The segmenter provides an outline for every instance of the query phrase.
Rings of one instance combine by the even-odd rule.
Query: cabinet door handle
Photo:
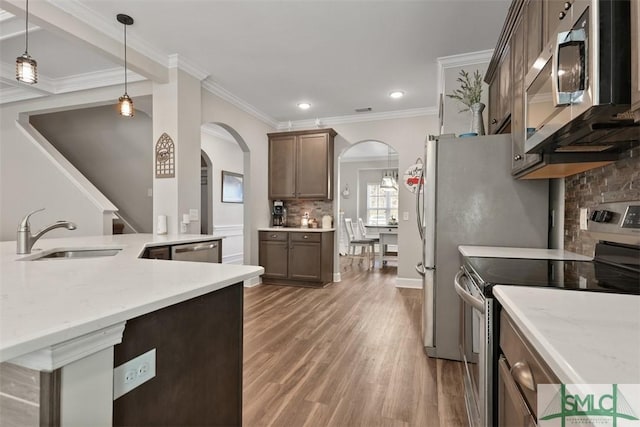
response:
[[[511,369],[511,374],[515,381],[524,387],[532,391],[536,392],[536,384],[534,379],[533,374],[528,364],[524,362],[519,361],[514,364]]]
[[[269,237],[273,238],[277,238],[278,236],[275,234],[273,234]]]
[[[515,155],[514,158],[515,161],[518,161],[522,159],[522,156],[518,154],[519,155]]]
[[[303,238],[303,239],[307,239],[310,237],[308,235],[304,235]]]
[[[495,119],[492,119],[491,124],[496,124],[497,123],[497,119],[493,118]]]
[[[559,14],[559,19],[562,20],[565,18],[566,14],[564,11],[561,11]]]
[[[571,8],[571,4],[568,0],[567,2],[565,2],[563,6],[565,11],[569,10]]]

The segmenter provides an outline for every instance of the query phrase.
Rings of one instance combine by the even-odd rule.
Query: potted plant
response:
[[[471,132],[480,135],[484,135],[485,133],[482,115],[485,105],[480,102],[482,91],[482,78],[478,69],[474,73],[472,78],[466,70],[462,69],[457,80],[460,84],[460,88],[456,89],[450,94],[445,95],[449,98],[455,99],[462,103],[466,108],[459,111],[461,112],[472,111]]]

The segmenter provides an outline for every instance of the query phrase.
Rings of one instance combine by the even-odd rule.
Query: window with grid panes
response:
[[[398,218],[398,189],[388,190],[382,190],[379,183],[367,183],[367,196],[366,205],[367,209],[366,216],[366,223],[369,225],[388,225],[389,221],[392,217],[396,219]]]

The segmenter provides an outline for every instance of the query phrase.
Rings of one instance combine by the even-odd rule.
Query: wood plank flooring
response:
[[[461,363],[427,358],[423,351],[420,335],[421,291],[395,288],[396,267],[367,270],[355,263],[342,267],[342,281],[321,289],[263,285],[245,290],[243,408],[243,425],[247,427],[260,426],[428,426],[466,426]]]

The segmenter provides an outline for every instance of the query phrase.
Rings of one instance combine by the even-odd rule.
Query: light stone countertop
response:
[[[210,235],[176,235],[126,234],[124,235],[45,239],[37,240],[31,255],[16,255],[16,242],[0,242],[0,362],[8,360],[109,326],[261,275],[264,271],[262,267],[225,264],[143,259],[139,258],[145,247],[221,239]],[[95,258],[59,259],[24,261],[45,250],[76,248],[106,248],[122,248],[118,255]]]
[[[552,260],[566,260],[589,261],[593,258],[560,249],[542,249],[530,248],[508,247],[478,246],[462,245],[457,248],[463,256],[476,257],[505,258],[549,259]]]
[[[280,231],[301,232],[328,232],[335,231],[335,228],[311,228],[289,227],[263,227],[258,229],[258,231]]]
[[[568,384],[640,384],[640,295],[626,295],[600,292],[570,291],[557,289],[510,286],[499,286],[493,288],[493,293],[514,322],[561,381]]]

